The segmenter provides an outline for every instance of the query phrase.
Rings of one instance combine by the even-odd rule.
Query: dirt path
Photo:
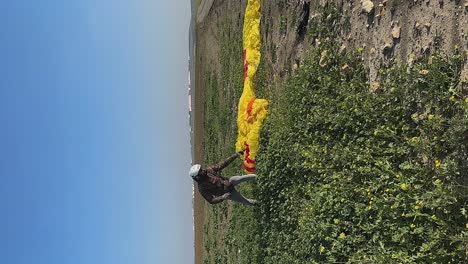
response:
[[[203,0],[197,12],[196,47],[195,55],[196,59],[195,64],[195,103],[194,107],[195,111],[194,116],[194,158],[193,162],[203,164],[204,154],[203,142],[204,128],[203,124],[204,122],[203,112],[204,106],[204,91],[203,87],[204,81],[204,70],[203,65],[206,56],[205,45],[207,38],[204,30],[200,30],[200,24],[202,25],[214,2],[214,0]],[[195,249],[195,264],[203,264],[204,248],[204,226],[206,213],[205,210],[205,200],[200,194],[196,185],[195,184],[194,199],[194,235],[195,239],[194,243]],[[208,42],[212,42],[211,39],[208,38]]]
[[[201,65],[202,62],[200,57],[196,55],[195,78],[195,103],[194,107],[195,111],[194,116],[194,150],[194,163],[203,163],[203,158],[204,154],[203,147],[203,107],[204,103],[203,96],[203,73]],[[204,249],[203,244],[203,238],[205,215],[205,201],[198,191],[197,185],[195,186],[194,197],[194,225],[195,247],[195,264],[199,264],[203,263],[203,253]],[[200,39],[197,35],[196,46],[200,47],[199,39]]]
[[[199,23],[203,22],[205,18],[209,13],[214,2],[214,0],[202,0],[197,12],[197,23]]]

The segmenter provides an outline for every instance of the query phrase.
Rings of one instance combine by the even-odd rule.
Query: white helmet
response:
[[[193,178],[195,178],[198,174],[200,170],[201,166],[200,164],[196,164],[192,166],[189,172],[189,175]]]

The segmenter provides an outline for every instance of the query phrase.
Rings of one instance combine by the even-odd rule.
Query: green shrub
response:
[[[380,70],[380,83],[378,89],[372,92],[367,81],[366,70],[357,54],[339,54],[337,47],[326,44],[312,52],[311,57],[288,82],[283,94],[271,98],[271,111],[261,132],[261,148],[257,158],[259,180],[255,193],[261,203],[254,211],[257,223],[259,250],[258,263],[460,263],[467,260],[468,234],[467,219],[468,199],[468,88],[466,83],[459,83],[459,76],[464,59],[460,54],[447,58],[441,55],[432,56],[413,66],[391,66]],[[328,62],[320,66],[319,60],[324,49],[328,50]]]

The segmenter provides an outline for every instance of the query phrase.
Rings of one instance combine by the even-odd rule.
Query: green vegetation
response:
[[[210,68],[210,64],[205,64],[205,88],[204,119],[205,133],[204,137],[205,147],[205,161],[209,163],[218,162],[221,157],[234,153],[234,146],[237,135],[237,106],[243,87],[243,64],[242,31],[232,26],[233,22],[231,19],[227,18],[218,25],[221,51],[220,49],[220,73]]]
[[[350,19],[348,15],[344,13],[340,10],[334,5],[330,4],[326,4],[323,6],[318,6],[316,14],[312,16],[309,22],[309,27],[307,32],[308,36],[314,39],[319,39],[332,38],[336,36],[336,32],[342,31],[342,34],[348,33],[351,29]]]
[[[468,191],[468,90],[466,83],[458,83],[463,58],[459,54],[447,59],[439,55],[431,57],[416,65],[382,69],[380,88],[371,93],[365,72],[357,54],[340,55],[336,47],[325,44],[314,51],[311,57],[289,81],[282,95],[270,100],[275,101],[261,134],[261,150],[257,158],[259,179],[256,194],[261,202],[252,221],[257,221],[260,248],[265,249],[258,252],[258,263],[459,263],[467,259],[468,231],[467,227]],[[329,58],[325,66],[319,64],[323,49],[328,49]],[[348,65],[347,70],[343,70],[343,65]]]
[[[205,263],[463,263],[468,257],[468,84],[460,81],[459,74],[465,58],[457,53],[448,57],[438,53],[411,65],[389,65],[379,71],[379,85],[371,89],[359,51],[339,54],[338,47],[324,39],[319,48],[311,51],[309,59],[277,90],[268,90],[268,77],[272,69],[262,61],[256,80],[260,95],[270,100],[270,112],[261,132],[261,148],[257,157],[259,182],[240,186],[240,192],[261,202],[257,207],[249,207],[227,203],[208,207],[205,228]],[[242,58],[241,29],[228,19],[220,25],[221,58],[222,68],[220,72],[206,70],[205,87],[205,163],[214,163],[233,153],[236,136],[236,113],[232,112],[242,91]],[[241,174],[240,159],[224,172],[228,176]],[[324,34],[317,31],[312,36],[324,38]]]
[[[228,16],[218,24],[218,33],[220,44],[220,61],[221,67],[219,72],[212,69],[209,64],[205,64],[204,91],[205,95],[204,112],[204,142],[205,164],[211,164],[216,163],[235,153],[235,144],[237,137],[237,106],[243,87],[243,63],[242,28],[234,26],[237,22]],[[252,219],[251,215],[247,218],[245,213],[235,210],[234,215],[230,214],[231,209],[228,203],[224,203],[206,208],[206,214],[204,232],[205,253],[204,258],[204,263],[228,263],[238,252],[236,242],[245,240],[235,227],[237,215],[242,215],[241,219]],[[223,171],[224,175],[229,176],[242,174],[240,158]],[[247,195],[249,190],[239,188]],[[250,263],[248,262],[233,262],[237,263]]]

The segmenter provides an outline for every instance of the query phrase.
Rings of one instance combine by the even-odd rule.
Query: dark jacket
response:
[[[222,196],[227,193],[230,193],[234,188],[227,178],[220,175],[220,172],[226,167],[240,155],[240,153],[236,153],[231,156],[225,160],[217,164],[212,165],[203,170],[198,179],[198,189],[201,194],[210,204],[214,204],[219,203],[225,200]]]

